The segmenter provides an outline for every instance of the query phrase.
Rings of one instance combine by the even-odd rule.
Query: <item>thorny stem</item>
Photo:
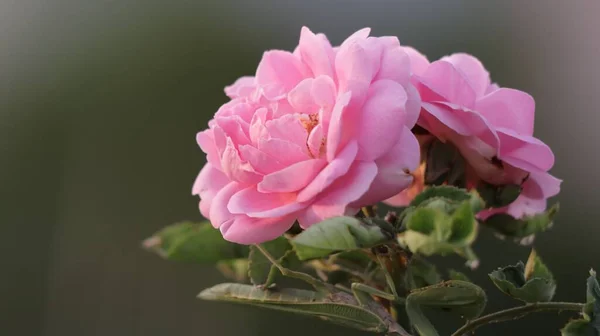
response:
[[[465,325],[452,334],[452,336],[462,336],[475,330],[480,327],[488,324],[511,320],[515,320],[521,318],[530,313],[551,310],[556,310],[561,311],[565,310],[572,311],[581,311],[585,305],[581,303],[561,302],[538,302],[508,309],[489,314],[467,322]]]

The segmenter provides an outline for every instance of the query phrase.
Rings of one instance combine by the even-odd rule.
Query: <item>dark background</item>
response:
[[[191,186],[205,159],[195,142],[195,133],[205,128],[209,118],[226,99],[222,88],[242,75],[252,75],[264,49],[294,49],[302,25],[327,34],[334,45],[359,28],[372,26],[374,36],[398,35],[402,44],[415,46],[433,59],[456,51],[470,52],[481,59],[499,84],[529,91],[537,100],[536,134],[554,149],[557,161],[553,172],[564,181],[560,198],[561,212],[553,230],[538,237],[535,247],[555,274],[559,285],[556,300],[584,300],[584,283],[589,267],[600,268],[597,192],[598,177],[600,45],[599,0],[512,1],[290,1],[276,0],[256,1],[80,0],[62,1],[0,0],[0,327],[3,335],[274,335],[361,335],[316,320],[226,304],[202,302],[194,298],[201,289],[224,280],[214,269],[166,262],[140,249],[141,240],[166,224],[185,219],[200,220],[196,198],[191,196]],[[489,232],[483,231],[476,247],[483,261],[478,273],[469,275],[494,293],[486,274],[497,266],[526,259],[529,249],[495,239]],[[568,316],[551,313],[481,329],[480,335],[555,335]],[[493,294],[489,310],[514,304],[508,298]]]

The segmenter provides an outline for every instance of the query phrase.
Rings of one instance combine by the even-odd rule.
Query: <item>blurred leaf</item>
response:
[[[459,280],[468,282],[472,282],[471,281],[464,273],[454,270],[455,269],[450,269],[449,272],[449,279],[452,280]]]
[[[251,305],[321,318],[337,324],[370,332],[384,333],[389,332],[398,332],[402,335],[408,335],[403,333],[401,327],[395,323],[389,314],[376,302],[373,306],[361,307],[353,296],[343,292],[324,294],[312,291],[297,289],[287,289],[271,290],[249,285],[225,283],[204,290],[197,296],[204,300],[232,302]]]
[[[219,271],[226,277],[235,281],[244,283],[248,281],[248,269],[249,261],[246,257],[242,259],[236,259],[219,261],[216,266]]]
[[[596,332],[597,335],[600,335],[600,286],[596,277],[596,273],[594,270],[590,270],[590,275],[587,281],[587,301],[588,305],[586,313],[590,319],[590,323]]]
[[[151,237],[145,240],[143,244],[145,248],[168,260],[209,264],[215,264],[222,260],[229,260],[241,258],[245,258],[248,254],[248,246],[231,243],[223,239],[220,231],[216,229],[208,222],[197,223],[189,222],[181,222],[166,227],[159,231]]]
[[[255,245],[250,246],[249,263],[249,269],[248,274],[252,283],[253,284],[268,287],[273,284],[277,276],[281,275],[281,273],[264,255]],[[281,264],[286,267],[293,257],[294,251],[293,253],[292,247],[287,239],[283,237],[280,237],[261,244],[269,253],[274,258]]]
[[[472,195],[468,191],[464,189],[460,189],[456,187],[445,185],[439,186],[432,186],[427,188],[413,199],[410,204],[410,206],[415,207],[422,205],[422,203],[433,198],[443,198],[451,200],[457,202],[462,202],[471,199]]]
[[[440,283],[442,279],[437,270],[437,267],[433,264],[420,257],[417,255],[413,255],[406,271],[406,277],[407,287],[411,290],[428,286]]]
[[[483,311],[487,302],[487,298],[483,289],[469,282],[457,280],[450,280],[434,285],[418,289],[411,292],[408,296],[406,302],[406,310],[411,322],[420,335],[431,336],[435,336],[439,335],[435,328],[423,313],[422,307],[438,308],[455,313],[468,320],[478,317]]]
[[[544,212],[530,216],[526,216],[520,219],[516,219],[510,215],[504,213],[494,214],[482,222],[487,226],[492,228],[502,235],[513,238],[521,239],[549,229],[552,225],[554,216],[555,216],[559,209],[559,205],[556,204]]]
[[[496,270],[489,274],[490,278],[499,289],[506,294],[516,299],[529,303],[550,301],[554,295],[556,288],[556,284],[551,273],[543,263],[534,250],[532,250],[526,266],[521,262],[513,266],[509,266]]]
[[[513,202],[517,199],[521,192],[521,186],[512,184],[500,186],[496,186],[488,183],[483,182],[477,187],[477,191],[484,201],[487,207],[497,208],[506,206]]]
[[[444,143],[438,140],[432,141],[427,150],[426,159],[426,166],[424,179],[426,185],[441,185],[445,183],[462,187],[464,187],[466,181],[465,174],[465,167],[464,160],[457,148],[448,142]]]
[[[561,331],[561,336],[583,336],[588,335],[591,330],[591,327],[588,320],[583,319],[576,319],[569,321]]]
[[[306,260],[310,259],[321,258],[335,253],[373,247],[383,243],[389,239],[378,226],[364,224],[359,219],[352,217],[336,217],[325,220],[310,227],[292,239],[291,242],[295,249],[300,260]]]

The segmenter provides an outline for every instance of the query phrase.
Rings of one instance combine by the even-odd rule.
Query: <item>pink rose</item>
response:
[[[207,130],[198,133],[197,141],[209,161],[201,171],[193,187],[193,194],[200,196],[200,211],[230,241],[245,244],[259,243],[276,238],[289,229],[296,220],[305,228],[329,217],[356,213],[360,207],[384,200],[398,193],[412,182],[410,173],[419,165],[419,146],[411,131],[418,118],[420,99],[415,87],[410,83],[410,59],[395,37],[368,37],[369,29],[360,30],[348,38],[337,48],[332,47],[324,35],[312,33],[308,28],[302,28],[299,46],[293,53],[277,50],[268,51],[264,54],[254,77],[243,77],[224,90],[231,100],[217,111]]]
[[[554,196],[559,192],[561,181],[550,175],[547,171],[554,165],[554,155],[548,146],[533,136],[535,104],[534,99],[527,93],[513,89],[503,88],[491,83],[489,74],[478,59],[466,54],[454,54],[431,63],[422,55],[407,47],[406,52],[411,58],[414,75],[412,81],[417,86],[423,102],[418,124],[442,141],[449,141],[456,146],[472,168],[477,178],[496,185],[512,183],[522,185],[522,192],[514,202],[503,208],[482,211],[479,216],[485,219],[493,213],[504,212],[518,218],[545,210],[547,198]],[[386,202],[396,205],[407,202],[406,191]]]

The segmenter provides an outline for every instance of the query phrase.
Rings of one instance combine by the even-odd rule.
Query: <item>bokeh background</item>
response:
[[[242,75],[252,75],[264,49],[294,49],[302,25],[326,34],[335,45],[360,27],[373,27],[373,35],[398,35],[403,44],[415,46],[432,59],[457,51],[471,52],[482,60],[498,83],[530,92],[537,100],[536,134],[554,149],[557,160],[553,173],[564,180],[560,197],[561,211],[553,231],[540,235],[534,244],[555,274],[559,285],[557,300],[584,300],[585,280],[589,267],[600,268],[598,182],[600,43],[600,0],[473,1],[231,0],[207,1],[59,0],[0,0],[0,326],[2,335],[226,335],[344,335],[362,335],[317,320],[251,308],[199,301],[194,297],[203,288],[225,280],[212,268],[166,262],[140,249],[141,240],[166,224],[185,219],[200,220],[196,198],[191,196],[191,186],[205,159],[194,141],[196,132],[206,127],[208,119],[226,99],[222,88]],[[485,275],[495,267],[525,259],[530,249],[497,240],[484,230],[476,247],[483,261],[478,272],[469,276],[494,290]],[[478,335],[555,335],[568,316],[549,312],[514,323],[499,324],[481,329]],[[512,305],[510,299],[494,294],[489,310]],[[443,327],[457,327],[456,320]]]

